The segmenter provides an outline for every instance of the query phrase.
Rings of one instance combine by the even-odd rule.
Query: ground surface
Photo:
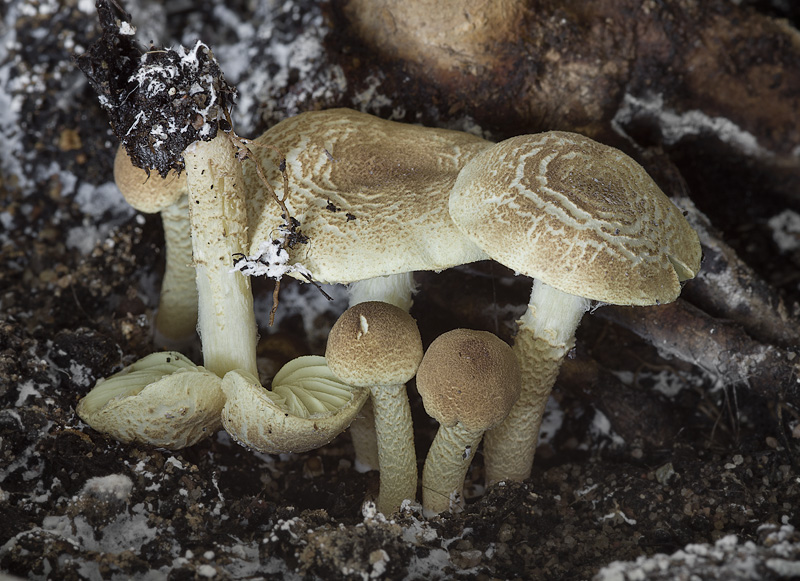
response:
[[[587,317],[580,330],[574,370],[590,359],[617,377],[616,392],[596,393],[568,378],[558,384],[533,473],[528,482],[483,488],[480,455],[468,477],[466,511],[426,521],[414,506],[388,520],[363,503],[377,491],[377,475],[356,472],[347,434],[317,452],[276,457],[250,453],[221,434],[177,453],[118,443],[88,428],[75,414],[75,404],[100,379],[152,351],[152,317],[157,298],[163,243],[158,217],[136,214],[123,203],[110,178],[115,143],[94,96],[70,60],[98,33],[93,5],[86,0],[15,0],[0,7],[0,168],[0,572],[37,579],[368,578],[407,579],[630,579],[719,578],[795,578],[800,576],[800,477],[797,466],[800,438],[795,403],[756,398],[744,385],[720,385],[715,376],[679,361],[662,358],[655,348],[601,318]],[[349,81],[328,52],[343,43],[326,43],[332,24],[328,8],[308,2],[257,5],[247,2],[169,2],[169,8],[143,0],[128,4],[143,40],[191,45],[198,36],[212,47],[241,95],[236,115],[240,134],[255,134],[281,118],[311,108],[344,105],[386,115],[405,110],[401,92],[382,93],[379,78]],[[509,339],[529,284],[490,263],[420,278],[422,289],[413,310],[427,344],[443,330],[459,326],[483,327]],[[721,192],[704,192],[703,208],[731,245],[792,303],[798,299],[797,230],[770,219],[799,204],[749,191],[747,212],[732,212]],[[275,326],[266,328],[271,286],[259,283],[257,303],[262,324],[260,352],[267,372],[295,356],[323,351],[326,333],[347,301],[342,289],[327,289],[338,300],[327,304],[312,287],[287,284]],[[425,415],[411,386],[419,458],[423,458],[436,427]],[[450,118],[431,108],[418,114],[427,124],[476,129],[467,115]],[[626,413],[603,414],[610,402]]]

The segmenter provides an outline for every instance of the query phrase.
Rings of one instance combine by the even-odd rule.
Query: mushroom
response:
[[[417,373],[416,384],[427,413],[441,424],[429,450],[423,470],[422,493],[424,515],[431,516],[462,505],[464,479],[484,432],[503,420],[519,397],[521,378],[519,365],[511,348],[491,332],[457,329],[443,334],[434,340],[426,351]]]
[[[345,311],[333,326],[328,339],[326,358],[331,371],[343,381],[351,385],[369,388],[373,407],[379,460],[380,487],[377,505],[379,511],[388,515],[399,509],[403,500],[416,498],[417,472],[411,415],[405,385],[415,374],[423,355],[421,338],[415,321],[406,311],[387,303],[371,301],[358,304]]]
[[[249,448],[268,453],[304,452],[325,445],[348,426],[369,396],[368,389],[355,389],[338,379],[328,368],[324,356],[304,356],[292,360],[281,368],[272,380],[272,390],[264,389],[257,378],[242,371],[234,370],[225,375],[221,387],[227,398],[222,414],[222,424],[235,440]]]
[[[195,366],[189,359],[177,352],[152,353],[99,383],[77,405],[77,414],[95,430],[106,433],[123,442],[137,442],[170,449],[179,449],[192,445],[221,428],[220,415],[225,399],[220,387],[222,379],[202,367]]]
[[[192,252],[198,300],[198,330],[201,336],[205,369],[220,378],[235,368],[251,375],[256,375],[256,328],[249,279],[231,271],[232,257],[243,250],[248,242],[242,171],[233,135],[229,134],[228,112],[232,104],[234,91],[225,81],[209,47],[198,41],[191,50],[180,46],[172,49],[154,50],[141,54],[121,25],[129,16],[117,19],[110,5],[99,3],[98,8],[104,30],[103,36],[89,51],[102,61],[102,66],[83,66],[92,84],[101,94],[101,103],[111,116],[112,127],[136,165],[156,169],[165,179],[170,171],[185,169],[190,209]],[[145,382],[152,377],[148,374],[131,374],[132,379]],[[197,415],[186,420],[202,423],[206,420]],[[184,410],[165,410],[171,416]],[[138,385],[144,392],[148,383]],[[141,437],[148,436],[143,425]],[[214,420],[219,422],[219,409]]]
[[[695,276],[700,267],[701,251],[697,234],[640,165],[620,151],[577,134],[557,132],[515,137],[491,147],[472,159],[460,173],[449,199],[450,214],[460,230],[470,237],[494,259],[519,273],[535,278],[528,308],[520,321],[513,348],[522,368],[522,394],[505,422],[487,434],[485,441],[487,481],[524,480],[530,473],[544,407],[566,353],[573,347],[575,330],[592,301],[622,305],[652,305],[672,302],[679,295],[682,282]]]
[[[91,426],[124,441],[134,440],[162,446],[190,445],[195,442],[193,422],[200,426],[219,425],[224,396],[221,391],[221,378],[229,371],[236,369],[251,375],[256,375],[256,325],[249,279],[231,271],[231,256],[241,251],[246,241],[246,216],[242,186],[241,167],[231,140],[221,132],[210,141],[196,141],[184,151],[190,207],[191,236],[198,300],[198,330],[201,337],[205,367],[198,368],[175,352],[153,354],[123,370],[124,384],[118,381],[100,383],[79,403],[78,413]],[[125,386],[125,395],[141,393],[140,399],[127,402],[132,404],[147,396],[158,402],[160,407],[146,410],[155,425],[158,417],[186,416],[184,422],[169,424],[174,430],[183,429],[190,431],[185,437],[176,432],[165,439],[157,430],[150,429],[145,420],[127,421],[121,407],[114,403],[116,385]],[[176,374],[190,364],[196,371],[173,380],[153,373],[134,373],[165,357],[177,360],[182,364],[156,368],[158,372],[171,369]],[[188,406],[170,392],[175,389],[188,390],[190,394],[182,397],[209,398],[203,392],[208,389],[216,390],[215,405]],[[217,381],[208,383],[206,373],[213,374]],[[190,395],[194,388],[202,392],[196,396]],[[173,402],[176,407],[166,408],[167,402]],[[123,426],[115,429],[114,422],[120,422]],[[155,395],[156,391],[165,392],[160,398]]]
[[[142,213],[161,213],[164,233],[166,261],[155,325],[156,332],[155,345],[177,348],[185,346],[196,334],[197,314],[197,291],[192,256],[186,177],[173,171],[165,178],[134,166],[124,148],[120,147],[117,152],[114,165],[114,177],[118,187],[128,203]]]

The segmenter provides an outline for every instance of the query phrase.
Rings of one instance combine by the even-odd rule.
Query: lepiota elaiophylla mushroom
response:
[[[422,341],[415,321],[406,311],[384,302],[372,301],[357,304],[344,312],[334,325],[329,335],[326,351],[328,366],[338,378],[351,385],[370,388],[374,413],[380,475],[380,488],[377,507],[380,512],[388,515],[398,510],[403,500],[416,498],[417,471],[410,406],[406,393],[405,385],[415,374],[423,355]]]
[[[511,348],[496,336],[488,332],[463,329],[456,329],[437,337],[427,349],[417,372],[416,383],[427,413],[441,424],[429,450],[424,466],[422,482],[423,510],[427,517],[462,506],[464,479],[484,433],[503,420],[519,397],[521,378],[519,365]]]
[[[591,301],[621,305],[653,305],[671,302],[680,294],[681,282],[694,277],[700,268],[701,250],[697,234],[640,165],[620,151],[577,134],[560,132],[514,137],[480,153],[464,167],[450,195],[449,206],[453,221],[495,260],[535,280],[527,310],[522,317],[513,347],[522,368],[522,395],[506,420],[486,435],[484,444],[487,481],[524,480],[530,473],[544,407],[566,353],[573,347],[575,330]]]
[[[133,165],[123,147],[119,147],[115,158],[114,169],[115,182],[128,203],[138,211],[149,213],[159,212],[162,219],[165,243],[165,269],[161,287],[158,311],[155,320],[155,343],[159,346],[178,349],[183,347],[196,336],[197,312],[197,289],[195,279],[195,271],[192,265],[192,253],[186,177],[172,170],[166,178],[162,178],[155,172],[148,172]]]

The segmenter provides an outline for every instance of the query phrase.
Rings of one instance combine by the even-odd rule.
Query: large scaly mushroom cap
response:
[[[437,270],[488,258],[471,240],[457,229],[448,215],[447,197],[462,166],[492,143],[466,133],[397,123],[347,109],[335,109],[305,113],[279,123],[257,139],[251,149],[262,165],[271,185],[282,184],[278,156],[260,144],[276,147],[286,156],[289,190],[287,206],[310,241],[290,249],[291,261],[302,263],[320,282],[345,283],[416,270]],[[258,255],[261,243],[275,238],[283,221],[278,206],[267,197],[258,195],[263,189],[250,165],[245,164],[247,190],[251,192],[249,212],[251,239],[250,255]]]
[[[370,394],[368,389],[354,388],[340,381],[328,368],[324,356],[304,356],[290,361],[273,377],[272,390],[264,389],[256,378],[241,370],[234,370],[224,376],[221,387],[228,399],[222,411],[222,424],[234,439],[246,447],[268,453],[304,452],[325,445],[348,427]]]
[[[672,302],[680,293],[680,282],[695,276],[700,266],[701,252],[698,237],[682,215],[639,164],[620,151],[577,134],[560,132],[513,137],[479,154],[460,173],[449,200],[450,214],[460,229],[474,239],[491,257],[518,272],[538,279],[564,292],[612,304],[648,305]]]

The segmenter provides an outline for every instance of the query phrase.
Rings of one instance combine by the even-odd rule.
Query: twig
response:
[[[798,379],[800,368],[800,354],[754,340],[738,324],[714,318],[683,300],[679,300],[673,303],[654,307],[628,307],[608,306],[598,309],[594,316],[611,321],[631,331],[656,346],[662,355],[681,359],[698,366],[717,378],[723,385],[744,384],[756,393],[773,400],[796,401],[800,398],[800,386]]]

